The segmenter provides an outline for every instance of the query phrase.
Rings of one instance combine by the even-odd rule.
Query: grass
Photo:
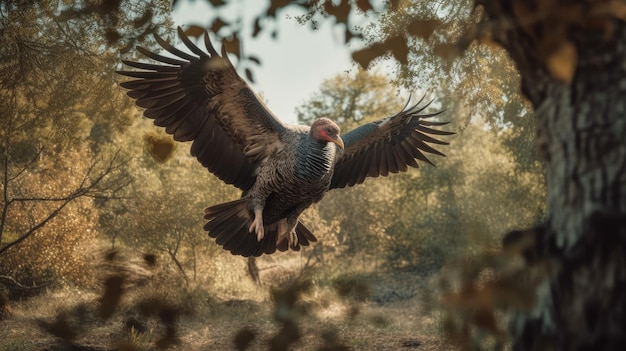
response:
[[[33,351],[38,350],[37,346],[33,344],[32,340],[18,339],[13,340],[4,340],[0,345],[0,351]]]
[[[186,286],[174,276],[157,272],[142,280],[128,278],[127,266],[122,274],[124,286],[119,295],[105,283],[102,288],[93,290],[70,287],[60,288],[23,301],[10,301],[10,315],[0,323],[0,350],[50,350],[72,345],[72,350],[145,350],[166,349],[205,350],[235,350],[237,345],[246,350],[268,350],[268,345],[274,345],[276,350],[287,344],[289,350],[345,350],[392,350],[418,348],[422,350],[447,350],[451,348],[442,337],[433,310],[424,305],[432,303],[422,298],[431,287],[423,278],[409,274],[365,272],[313,271],[305,280],[293,278],[304,275],[299,270],[276,264],[274,258],[259,264],[265,286],[256,286],[245,274],[243,263],[223,265],[212,278],[213,284]],[[118,275],[114,269],[107,272],[103,278]],[[111,307],[111,313],[103,313],[103,306]]]

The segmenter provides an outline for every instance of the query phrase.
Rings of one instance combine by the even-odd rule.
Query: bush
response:
[[[95,287],[94,270],[93,261],[98,251],[97,234],[93,219],[98,217],[89,199],[71,202],[59,215],[38,231],[33,234],[21,243],[11,248],[2,254],[0,262],[0,275],[9,276],[21,284],[30,286],[64,284],[71,284],[86,287]]]

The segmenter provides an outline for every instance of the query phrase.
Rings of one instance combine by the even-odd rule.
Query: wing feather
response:
[[[165,78],[163,79],[152,79],[148,81],[142,79],[140,80],[136,80],[128,81],[120,83],[120,86],[127,89],[131,89],[135,91],[144,91],[152,89],[161,89],[165,86],[169,87],[171,83],[181,84],[178,82],[169,78]]]
[[[406,172],[408,169],[407,165],[409,161],[407,161],[411,158],[402,147],[397,147],[399,148],[392,148],[395,154],[399,172]]]
[[[419,126],[415,129],[423,133],[433,134],[438,135],[448,135],[448,132],[440,130],[430,128],[423,126]],[[446,121],[445,123],[437,124],[437,126],[440,126],[448,124]]]
[[[385,157],[385,158],[387,162],[387,166],[390,173],[398,173],[398,168],[395,156],[392,149],[391,145],[385,145],[384,149]]]
[[[128,89],[128,95],[135,99],[138,106],[145,108],[144,116],[154,120],[155,125],[162,127],[178,141],[193,141],[192,153],[202,165],[225,182],[247,191],[252,185],[256,177],[255,169],[259,161],[284,146],[280,138],[286,128],[257,97],[249,86],[237,73],[222,46],[222,56],[215,50],[207,32],[204,37],[205,51],[196,46],[179,27],[178,34],[188,51],[181,50],[155,34],[155,41],[173,57],[158,54],[142,47],[137,47],[137,51],[156,62],[138,62],[123,60],[124,64],[134,70],[123,70],[116,72],[133,79],[120,83],[122,87]],[[247,154],[246,150],[255,150]]]
[[[185,99],[187,95],[186,95],[184,91],[178,90],[160,90],[158,94],[154,94],[150,96],[139,98],[136,100],[136,104],[140,107],[147,108],[145,109],[151,108],[160,109],[171,105],[180,102],[181,99]]]
[[[356,167],[354,171],[355,175],[350,178],[355,179],[355,183],[358,184],[362,183],[365,179],[367,175],[370,165],[371,160],[369,158],[361,156],[362,160],[359,165],[357,169]]]
[[[386,159],[385,151],[384,147],[380,147],[380,148],[377,152],[377,159],[380,163],[379,168],[379,175],[386,176],[389,174],[389,165]]]
[[[177,72],[178,68],[174,66],[166,66],[141,62],[137,62],[126,60],[121,60],[123,61],[121,62],[130,67],[146,70],[148,70],[160,72]]]
[[[162,127],[167,127],[172,124],[185,118],[188,114],[196,112],[201,113],[199,107],[195,106],[189,106],[188,101],[187,104],[185,103],[176,104],[167,106],[163,106],[158,109],[152,109],[144,111],[144,116],[155,120],[154,121],[155,125]]]
[[[217,56],[218,54],[209,38],[208,32],[205,32],[204,38],[205,46],[209,52],[211,56]]]
[[[136,99],[148,98],[152,98],[156,96],[171,94],[181,91],[179,87],[173,84],[169,86],[161,87],[158,89],[152,90],[148,90],[142,91],[144,90],[128,91],[128,95]]]
[[[177,28],[177,32],[180,38],[188,49],[201,57],[207,57],[208,55],[201,49],[192,42],[184,32],[180,26]],[[205,31],[205,45],[211,57],[215,57],[219,56],[213,48],[213,46],[208,37],[208,32]]]
[[[198,57],[187,53],[183,51],[176,48],[164,40],[159,36],[155,32],[154,37],[155,39],[160,46],[169,52],[179,57],[189,61],[194,61],[198,59]],[[200,50],[199,57],[204,57],[209,56]],[[197,49],[197,47],[191,42],[188,43]],[[186,46],[191,50],[190,45]]]
[[[172,71],[118,71],[118,73],[129,77],[138,78],[149,79],[170,78],[176,78],[179,73]]]
[[[415,161],[417,154],[419,154],[419,150],[418,150],[412,146],[411,146],[407,140],[400,141],[400,145],[404,151],[408,154],[408,157],[406,161],[407,166],[409,166],[415,168],[419,168],[419,164]]]
[[[420,107],[423,98],[416,104],[403,110],[397,114],[380,120],[363,125],[341,136],[346,147],[339,156],[334,168],[334,172],[330,188],[340,188],[361,183],[368,177],[386,176],[392,173],[406,172],[409,167],[419,168],[418,160],[434,165],[424,153],[446,156],[428,144],[447,145],[448,143],[432,136],[447,136],[455,133],[433,128],[445,125],[449,122],[435,121],[429,120],[442,112],[422,114],[432,101]]]
[[[376,177],[380,175],[381,171],[380,169],[382,164],[381,157],[382,159],[382,149],[378,148],[374,148],[371,155],[369,157],[371,160],[371,165],[368,172],[368,176],[371,177]],[[366,156],[362,156],[360,157],[364,157]]]
[[[171,65],[181,66],[189,62],[186,61],[180,60],[178,60],[173,58],[160,55],[152,52],[142,47],[138,46],[136,48],[139,52],[145,56],[157,61]]]
[[[442,156],[446,156],[443,153],[435,149],[423,141],[423,135],[414,135],[412,139],[415,143],[416,144],[418,149],[423,151]]]

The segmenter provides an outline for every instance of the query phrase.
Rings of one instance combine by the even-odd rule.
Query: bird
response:
[[[183,51],[155,34],[155,41],[172,56],[164,56],[138,46],[137,51],[152,61],[121,61],[131,69],[115,71],[129,79],[119,83],[143,110],[143,115],[170,134],[176,142],[192,141],[190,153],[213,175],[242,191],[241,198],[205,208],[204,229],[217,244],[232,254],[247,257],[291,250],[297,251],[318,239],[302,222],[299,216],[311,205],[320,201],[329,190],[350,187],[364,182],[366,178],[385,176],[419,167],[417,160],[435,166],[424,153],[446,156],[429,144],[449,145],[435,136],[447,136],[455,133],[437,128],[449,123],[433,118],[443,112],[423,113],[430,103],[420,106],[424,98],[412,106],[407,105],[398,113],[360,126],[342,135],[338,125],[329,118],[318,118],[309,126],[287,124],[274,115],[237,71],[223,45],[219,54],[213,45],[208,32],[203,33],[206,50],[200,49],[179,26],[177,35],[188,50]]]

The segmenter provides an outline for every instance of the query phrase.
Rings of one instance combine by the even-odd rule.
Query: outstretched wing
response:
[[[159,63],[123,61],[126,65],[139,70],[117,71],[122,75],[137,79],[121,83],[122,87],[130,90],[127,94],[136,100],[137,105],[146,109],[143,115],[154,120],[155,125],[161,126],[178,141],[193,141],[191,152],[206,168],[225,182],[244,190],[250,189],[255,180],[255,170],[257,162],[283,146],[280,136],[285,127],[256,96],[250,87],[237,73],[227,56],[223,46],[221,57],[214,48],[206,32],[204,38],[207,53],[194,45],[179,26],[178,34],[191,53],[181,51],[155,35],[157,42],[176,58],[161,56],[138,46],[138,52]]]
[[[346,147],[336,162],[330,188],[340,188],[362,183],[368,177],[386,176],[390,173],[406,172],[409,167],[419,168],[417,159],[435,165],[427,158],[424,152],[445,156],[426,143],[445,145],[449,143],[434,138],[429,135],[450,135],[455,133],[430,128],[444,125],[449,123],[426,120],[441,113],[420,114],[428,105],[418,107],[421,101],[395,115],[363,125],[341,136]]]

